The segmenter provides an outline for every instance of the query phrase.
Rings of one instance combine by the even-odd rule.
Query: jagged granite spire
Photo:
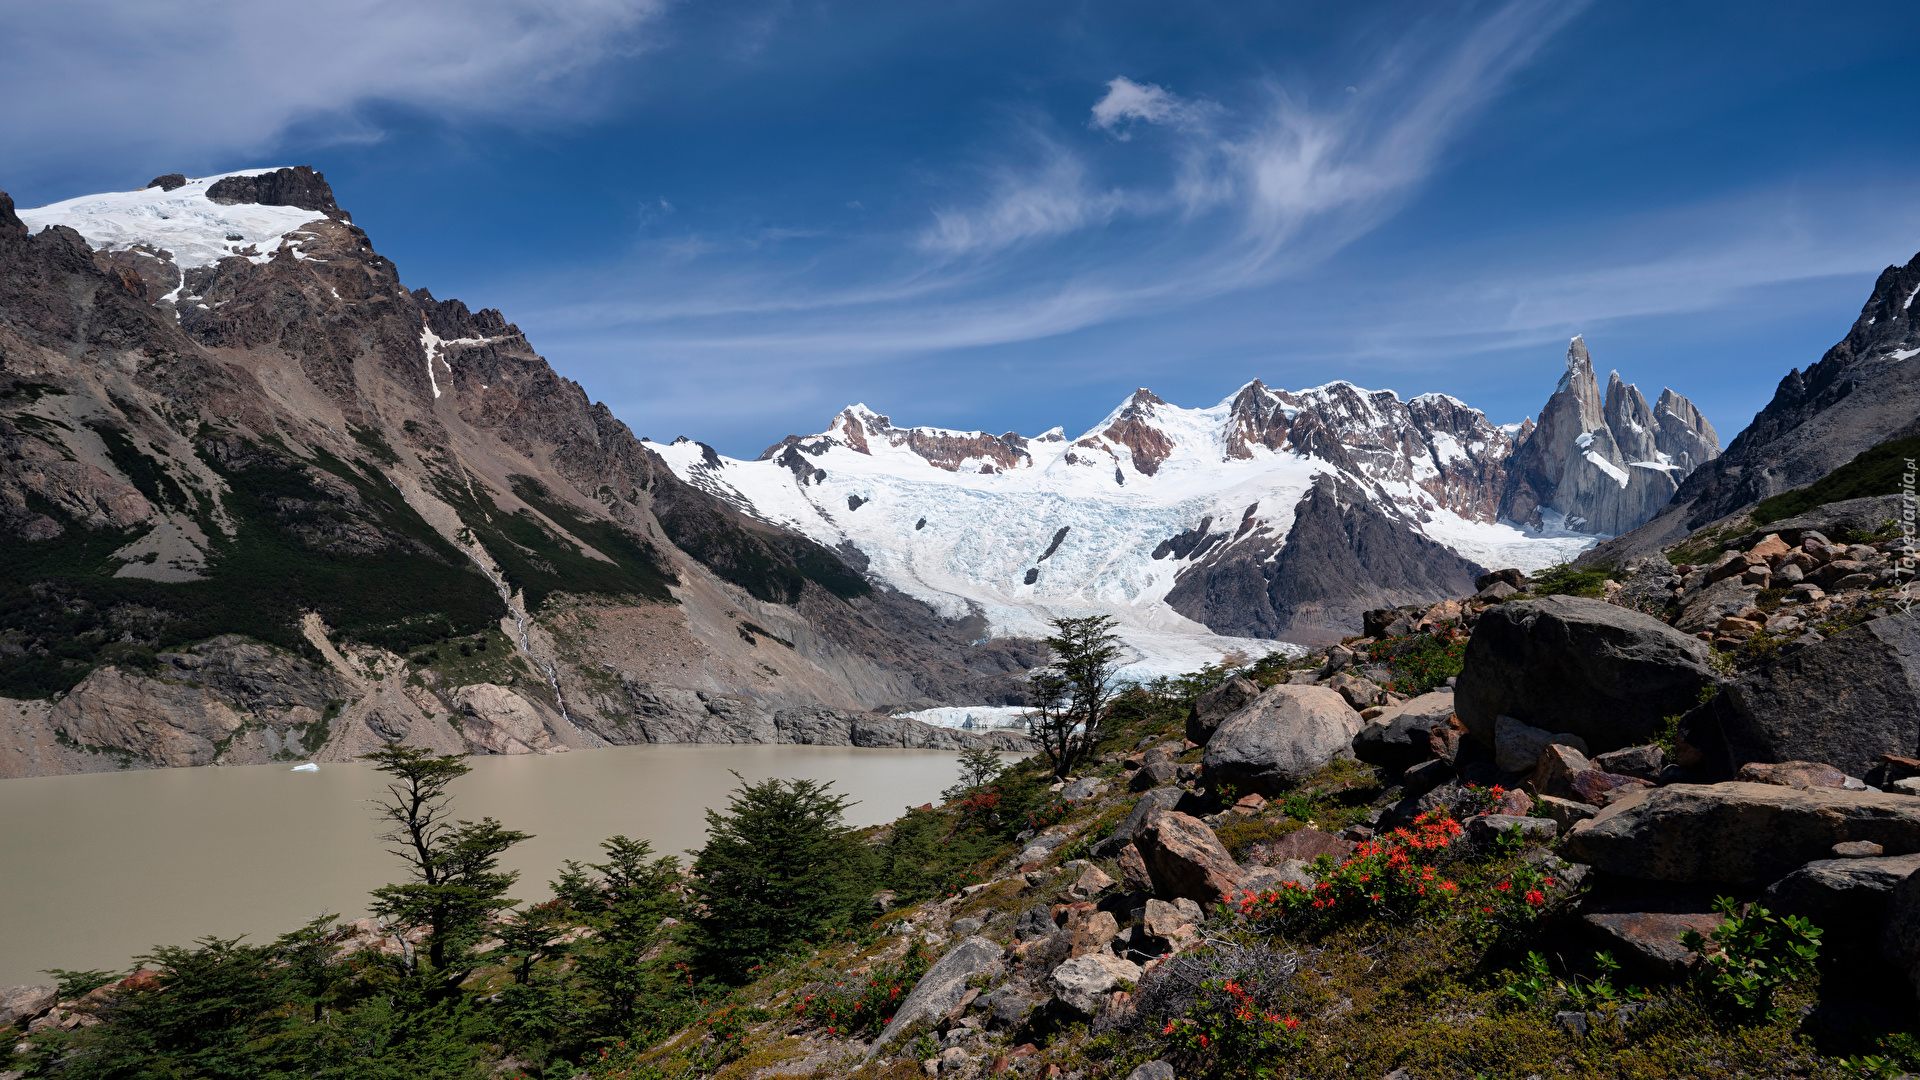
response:
[[[1577,531],[1616,536],[1647,521],[1669,500],[1686,474],[1719,454],[1717,434],[1693,404],[1669,389],[1662,392],[1659,408],[1650,407],[1638,388],[1611,371],[1603,398],[1584,339],[1576,335],[1569,344],[1565,372],[1541,414],[1537,427],[1519,444],[1509,468],[1499,516],[1536,527],[1555,525]]]

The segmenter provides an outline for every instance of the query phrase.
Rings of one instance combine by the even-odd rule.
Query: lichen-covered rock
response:
[[[1271,688],[1221,725],[1205,748],[1202,764],[1203,774],[1210,786],[1231,785],[1235,791],[1275,795],[1320,769],[1349,748],[1361,725],[1358,715],[1339,694],[1325,688],[1281,685]]]
[[[1067,960],[1054,970],[1048,981],[1059,1002],[1080,1017],[1091,1018],[1103,1010],[1109,995],[1123,983],[1137,983],[1141,976],[1141,970],[1137,965],[1110,954],[1091,954]]]
[[[867,1054],[870,1058],[895,1034],[904,1030],[919,1018],[941,1018],[961,1000],[972,977],[997,970],[1001,965],[1002,947],[985,937],[972,936],[964,939],[942,956],[921,978],[895,1011],[892,1021],[868,1049]]]
[[[1825,763],[1858,777],[1877,764],[1884,753],[1910,757],[1920,752],[1920,620],[1899,617],[1876,619],[1781,656],[1771,664],[1741,677],[1728,687],[1716,711],[1729,763],[1734,769],[1749,762],[1813,761]]]

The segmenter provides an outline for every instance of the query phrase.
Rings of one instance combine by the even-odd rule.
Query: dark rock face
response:
[[[173,173],[159,176],[148,182],[147,187],[158,187],[165,191],[171,191],[183,186],[187,183],[187,178],[182,173]]]
[[[253,204],[290,206],[324,213],[337,218],[344,217],[324,176],[308,166],[298,166],[250,176],[230,176],[216,182],[208,188],[207,195],[213,201],[225,204]]]
[[[1300,636],[1332,638],[1359,630],[1362,612],[1382,604],[1427,604],[1470,593],[1473,579],[1484,570],[1395,520],[1353,481],[1321,475],[1295,509],[1295,519],[1283,546],[1254,537],[1203,558],[1181,573],[1167,600],[1174,609],[1222,634],[1261,637]]]
[[[1485,744],[1493,745],[1497,718],[1503,714],[1550,731],[1579,735],[1592,751],[1603,753],[1649,742],[1664,717],[1685,713],[1697,704],[1700,690],[1715,683],[1707,646],[1646,615],[1597,600],[1552,595],[1539,600],[1503,604],[1486,610],[1476,623],[1454,691],[1459,719]]]
[[[1353,751],[1358,760],[1379,766],[1395,775],[1434,756],[1431,732],[1436,727],[1444,726],[1455,710],[1454,691],[1436,691],[1413,699],[1401,705],[1389,707],[1385,713],[1370,722],[1353,738]]]
[[[1886,922],[1889,904],[1896,886],[1920,869],[1920,854],[1895,857],[1830,859],[1811,862],[1769,886],[1761,902],[1775,914],[1808,916],[1829,933],[1822,944],[1830,944],[1833,939],[1851,939],[1856,946],[1876,943]]]
[[[1730,766],[1800,760],[1826,763],[1859,777],[1878,763],[1882,754],[1910,757],[1920,752],[1920,624],[1910,617],[1898,616],[1874,620],[1795,651],[1736,681],[1725,691],[1725,708],[1718,710]]]
[[[1198,745],[1205,745],[1224,720],[1249,704],[1261,694],[1259,688],[1246,678],[1235,678],[1199,696],[1186,722],[1186,739]]]
[[[1104,857],[1114,857],[1131,842],[1150,816],[1162,810],[1172,810],[1177,806],[1185,792],[1180,788],[1168,786],[1145,791],[1140,797],[1129,814],[1108,838],[1095,847],[1096,853]]]
[[[1644,526],[1597,547],[1581,559],[1587,563],[1617,562],[1677,541],[1705,525],[1750,508],[1765,498],[1814,482],[1867,449],[1902,434],[1920,412],[1920,384],[1899,351],[1920,347],[1920,312],[1910,302],[1920,284],[1920,254],[1906,265],[1885,268],[1850,332],[1812,367],[1790,371],[1780,382],[1772,400],[1716,460],[1695,471],[1680,486],[1672,501]]]

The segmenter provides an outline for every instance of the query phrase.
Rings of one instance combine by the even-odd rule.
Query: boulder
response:
[[[1813,761],[1826,763],[1850,775],[1861,776],[1887,754],[1910,756],[1920,753],[1920,619],[1878,618],[1781,656],[1771,664],[1743,676],[1727,688],[1717,719],[1732,768],[1751,762]]]
[[[1347,858],[1356,847],[1353,842],[1312,827],[1305,827],[1288,833],[1276,840],[1256,845],[1248,860],[1268,864],[1275,864],[1294,859],[1311,861],[1323,854],[1330,855],[1337,861]]]
[[[1035,940],[1049,936],[1057,930],[1057,926],[1048,907],[1044,905],[1036,905],[1022,914],[1016,922],[1015,933],[1017,939],[1023,941]]]
[[[1879,857],[1884,854],[1884,849],[1880,845],[1867,841],[1854,841],[1835,844],[1832,850],[1833,857],[1842,859]]]
[[[1525,574],[1516,568],[1510,568],[1490,572],[1475,579],[1476,590],[1485,590],[1497,583],[1503,583],[1516,591],[1523,589],[1529,584],[1529,580]]]
[[[1367,723],[1352,740],[1354,755],[1361,761],[1381,767],[1393,776],[1434,756],[1431,733],[1434,727],[1443,726],[1454,713],[1454,693],[1450,690],[1441,690],[1418,696],[1400,705],[1387,707],[1381,715]]]
[[[1535,800],[1539,810],[1558,824],[1562,833],[1571,829],[1578,823],[1594,816],[1598,812],[1595,807],[1579,801],[1548,795],[1541,795]]]
[[[1152,815],[1134,838],[1156,895],[1166,898],[1184,897],[1201,902],[1229,901],[1237,897],[1242,872],[1206,824],[1188,815],[1172,811],[1160,811]]]
[[[1532,769],[1539,761],[1550,745],[1558,744],[1570,747],[1579,753],[1583,763],[1588,749],[1587,741],[1579,735],[1553,732],[1506,715],[1496,717],[1492,742],[1494,749],[1494,762],[1504,772],[1518,774]]]
[[[1143,974],[1138,966],[1111,954],[1091,954],[1070,959],[1060,965],[1049,977],[1048,981],[1058,1001],[1073,1013],[1084,1018],[1090,1018],[1098,1014],[1107,1003],[1110,994],[1123,983],[1137,983]]]
[[[1667,764],[1664,752],[1659,746],[1646,745],[1626,748],[1598,755],[1592,761],[1592,767],[1605,772],[1652,781],[1656,780]]]
[[[1177,1074],[1170,1064],[1161,1060],[1153,1060],[1145,1063],[1137,1067],[1128,1074],[1125,1080],[1176,1080]]]
[[[1093,898],[1116,884],[1113,878],[1095,866],[1088,865],[1081,873],[1067,891],[1076,900]]]
[[[1760,591],[1759,587],[1743,583],[1738,577],[1716,582],[1684,597],[1681,611],[1674,618],[1673,629],[1685,636],[1713,630],[1721,618],[1738,613],[1752,607]]]
[[[1345,671],[1333,676],[1326,684],[1328,688],[1338,693],[1353,710],[1363,710],[1374,705],[1381,700],[1382,688],[1371,679],[1363,675],[1355,675]]]
[[[1187,740],[1199,745],[1205,745],[1224,720],[1253,702],[1260,694],[1259,688],[1252,682],[1244,678],[1235,678],[1199,696],[1188,716],[1185,727]]]
[[[1063,801],[1072,802],[1087,801],[1097,796],[1107,785],[1097,777],[1083,777],[1068,784],[1059,794]]]
[[[1495,604],[1500,603],[1511,597],[1520,594],[1520,590],[1503,581],[1495,581],[1484,587],[1474,594],[1473,599],[1482,603]]]
[[[1881,939],[1881,952],[1884,958],[1908,978],[1910,985],[1920,992],[1920,874],[1911,874],[1894,886],[1888,901],[1886,918]]]
[[[1408,797],[1417,797],[1426,793],[1453,778],[1457,775],[1453,767],[1443,760],[1434,759],[1421,763],[1406,770],[1401,776],[1402,783]]]
[[[1776,763],[1749,762],[1741,767],[1734,777],[1737,781],[1768,784],[1796,788],[1846,788],[1847,775],[1830,766],[1810,761],[1788,761]]]
[[[996,971],[1001,963],[1002,947],[988,938],[973,936],[964,939],[945,954],[925,973],[895,1011],[892,1020],[866,1051],[870,1058],[896,1034],[904,1030],[919,1018],[937,1019],[946,1015],[966,994],[970,979]]]
[[[0,989],[0,1028],[31,1019],[53,1007],[57,1000],[56,987],[41,985],[20,985]]]
[[[1580,736],[1594,753],[1647,743],[1657,733],[1664,717],[1683,713],[1697,704],[1701,688],[1716,684],[1708,646],[1647,615],[1597,600],[1552,595],[1541,599],[1503,604],[1485,611],[1476,622],[1456,685],[1456,714],[1477,739],[1494,746],[1499,716],[1506,715],[1538,728]]]
[[[1534,767],[1532,782],[1533,790],[1538,794],[1564,799],[1577,799],[1571,779],[1579,773],[1590,770],[1592,766],[1584,754],[1572,746],[1555,743],[1544,747]]]
[[[1686,891],[1643,892],[1639,890],[1617,891],[1607,898],[1591,898],[1582,904],[1581,921],[1598,946],[1613,951],[1618,959],[1645,973],[1673,979],[1684,975],[1698,957],[1679,940],[1689,930],[1708,936],[1722,924],[1725,918],[1712,910],[1710,897]]]
[[[1406,635],[1413,631],[1413,616],[1409,613],[1396,608],[1381,608],[1363,612],[1363,635],[1368,638],[1377,639]]]
[[[1549,818],[1493,814],[1470,817],[1465,824],[1465,834],[1469,843],[1477,850],[1488,850],[1502,837],[1517,829],[1525,842],[1532,844],[1551,844],[1558,834],[1558,824]]]
[[[1137,846],[1129,841],[1122,849],[1116,858],[1121,872],[1121,881],[1123,889],[1129,893],[1150,891],[1152,887],[1152,879]]]
[[[1136,802],[1130,813],[1112,833],[1094,847],[1094,854],[1100,857],[1116,857],[1132,840],[1135,834],[1151,814],[1161,810],[1172,810],[1186,793],[1178,787],[1161,787],[1144,792]]]
[[[1078,957],[1108,951],[1120,930],[1117,919],[1111,912],[1097,910],[1070,928],[1069,956]]]
[[[1230,784],[1237,793],[1254,792],[1272,796],[1319,770],[1349,748],[1361,725],[1358,715],[1337,693],[1325,688],[1282,685],[1265,690],[1255,701],[1222,724],[1204,750],[1201,773],[1212,788]]]
[[[1132,777],[1128,786],[1131,792],[1142,792],[1174,782],[1178,778],[1179,769],[1176,763],[1166,760],[1157,760],[1145,763]]]
[[[1874,791],[1857,792],[1823,788],[1803,790],[1772,785],[1734,782],[1715,785],[1680,784],[1630,793],[1570,830],[1564,847],[1571,857],[1609,874],[1646,880],[1760,886],[1775,881],[1808,862],[1826,858],[1835,843],[1869,839],[1896,856],[1920,852],[1920,799]]]
[[[1776,914],[1805,916],[1827,932],[1827,939],[1847,939],[1853,947],[1876,944],[1886,921],[1889,903],[1896,886],[1920,869],[1920,853],[1894,857],[1827,859],[1808,863],[1768,887],[1761,902]]]
[[[1295,858],[1285,860],[1277,866],[1257,866],[1247,870],[1241,882],[1241,892],[1259,894],[1279,887],[1284,883],[1290,882],[1311,889],[1317,884],[1317,880],[1310,870],[1308,862]]]

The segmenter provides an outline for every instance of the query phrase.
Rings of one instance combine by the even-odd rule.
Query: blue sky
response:
[[[662,0],[343,0],[324,6],[243,0],[80,1],[12,8],[0,93],[19,106],[0,116],[0,185],[23,206],[142,184],[150,175],[301,163],[317,166],[409,285],[504,311],[558,369],[655,440],[686,434],[744,456],[861,400],[899,422],[997,430],[1085,429],[1139,385],[1182,405],[1212,404],[1251,378],[1299,388],[1344,377],[1366,387],[1453,393],[1502,423],[1538,412],[1573,333],[1651,397],[1665,384],[1695,399],[1729,441],[1790,367],[1810,364],[1848,329],[1879,269],[1920,251],[1920,85],[1911,77],[1920,24],[1907,4],[1667,3],[673,3]]]

